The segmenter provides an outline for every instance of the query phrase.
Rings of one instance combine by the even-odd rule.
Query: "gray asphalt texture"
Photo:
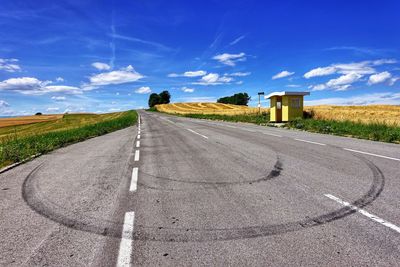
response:
[[[400,145],[237,123],[197,120],[141,111],[141,132],[140,161],[134,161],[137,127],[131,127],[60,149],[21,165],[0,175],[0,266],[116,266],[125,212],[135,211],[132,260],[134,266],[395,266],[400,262],[400,233],[342,205],[325,196],[330,194],[355,205],[400,227],[400,161],[347,151],[346,148],[400,159]],[[137,192],[128,192],[133,167],[139,167]],[[304,142],[297,139],[320,143],[325,145]]]

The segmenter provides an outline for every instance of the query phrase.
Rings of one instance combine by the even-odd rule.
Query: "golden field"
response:
[[[306,111],[312,111],[314,114],[314,119],[334,120],[343,121],[347,120],[355,122],[370,123],[377,123],[384,124],[392,126],[400,126],[400,106],[388,105],[379,105],[357,106],[342,106],[322,105],[320,106],[307,106],[303,109]]]
[[[343,121],[347,120],[355,122],[370,123],[378,123],[395,126],[400,126],[400,106],[388,105],[349,106],[342,106],[323,105],[319,106],[306,106],[303,110],[310,112],[312,111],[315,119],[332,120]],[[172,114],[207,114],[230,115],[253,114],[258,113],[258,108],[254,107],[241,106],[228,104],[216,103],[203,103],[198,102],[194,103],[180,103],[156,105],[156,109],[159,111]],[[262,112],[269,112],[269,108],[262,108]]]
[[[8,118],[0,118],[0,127],[5,127],[9,126],[22,125],[35,123],[40,122],[53,121],[59,119],[63,117],[63,114],[55,114],[51,115],[40,115],[34,116],[36,115],[30,116],[24,116]]]
[[[184,103],[164,104],[156,105],[156,108],[158,111],[172,114],[206,114],[229,115],[255,114],[258,113],[258,108],[245,106],[236,105],[219,103],[203,103],[198,102],[194,103]],[[269,112],[269,108],[262,108],[261,110],[264,112]]]

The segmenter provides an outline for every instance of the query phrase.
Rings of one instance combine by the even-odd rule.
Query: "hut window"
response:
[[[292,99],[291,100],[291,106],[294,108],[300,108],[300,99],[298,98],[294,98]]]

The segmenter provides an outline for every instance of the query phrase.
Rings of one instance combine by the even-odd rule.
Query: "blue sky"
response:
[[[218,98],[238,92],[247,92],[253,97],[249,105],[256,106],[257,91],[312,91],[305,104],[400,104],[400,1],[183,1],[150,1],[146,0],[126,1],[38,1],[2,0],[0,11],[0,115],[19,115],[30,114],[40,111],[44,113],[81,112],[107,112],[147,107],[148,93],[170,90],[173,102],[214,101]]]

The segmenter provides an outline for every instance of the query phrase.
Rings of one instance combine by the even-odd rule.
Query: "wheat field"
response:
[[[321,106],[308,106],[304,107],[305,111],[314,113],[314,119],[324,120],[349,121],[365,123],[378,123],[393,126],[400,126],[400,106],[388,105],[349,106],[319,105]],[[206,114],[229,115],[233,115],[254,114],[258,113],[258,108],[252,107],[218,103],[203,103],[197,102],[195,103],[180,103],[156,105],[156,109],[159,111],[172,114]],[[262,112],[269,112],[269,108],[261,108]]]
[[[259,112],[259,108],[245,106],[228,104],[218,103],[204,103],[196,102],[194,103],[182,103],[164,104],[156,105],[156,108],[158,111],[172,114],[180,114],[184,115],[187,114],[206,114],[229,115],[236,115],[251,114],[255,114]],[[269,112],[269,108],[262,108],[261,111],[264,112]]]
[[[312,117],[315,119],[331,120],[344,121],[348,120],[349,121],[365,123],[378,123],[387,125],[392,126],[400,126],[400,106],[390,105],[378,105],[356,106],[342,106],[323,105],[319,106],[306,106],[304,110],[309,112],[313,112],[314,116]]]
[[[40,122],[54,121],[55,120],[63,118],[63,114],[53,114],[51,115],[41,115],[25,116],[6,118],[0,118],[0,127],[5,127],[9,126],[22,125],[30,124]]]

